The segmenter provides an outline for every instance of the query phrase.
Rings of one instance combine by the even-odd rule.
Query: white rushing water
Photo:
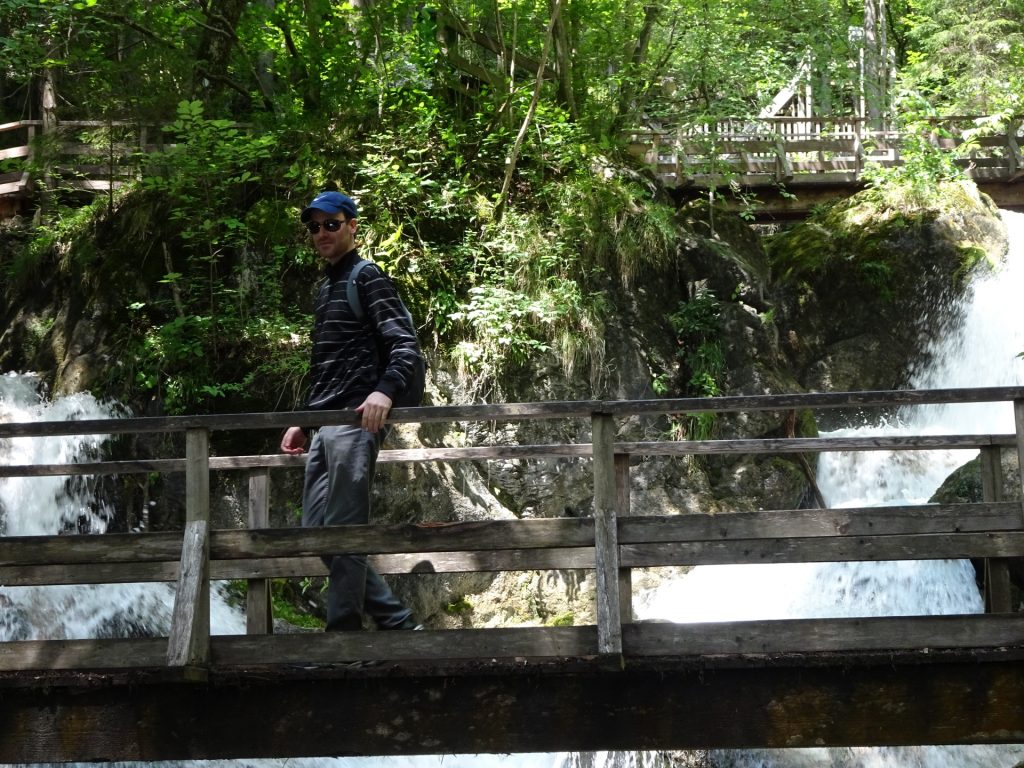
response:
[[[162,583],[148,584],[105,584],[78,586],[0,587],[0,640],[71,639],[157,635],[168,635],[174,597],[172,585]],[[0,483],[0,532],[7,536],[50,535],[68,531],[103,534],[113,513],[96,496],[88,479],[60,477],[4,478]],[[37,380],[32,376],[0,375],[0,422],[45,422],[113,418],[122,415],[116,406],[98,402],[88,394],[77,394],[50,402],[39,394]],[[95,436],[0,439],[0,462],[7,464],[61,464],[97,458],[109,436]],[[211,602],[211,619],[218,634],[245,633],[244,619],[215,593]]]
[[[969,561],[914,561],[910,562],[703,566],[636,599],[637,618],[690,622],[782,618],[976,613],[984,609]],[[918,372],[910,385],[916,389],[1018,385],[1024,383],[1024,317],[1015,304],[1024,293],[1024,214],[1005,213],[1012,251],[998,271],[974,281],[959,317],[943,338],[933,340],[930,366]],[[134,630],[166,635],[173,595],[167,585],[120,585],[90,587],[0,588],[0,640],[40,638],[112,636]],[[822,454],[817,482],[831,507],[925,503],[944,479],[977,452],[940,451],[923,453]],[[1008,768],[1024,758],[1024,746],[984,746],[718,751],[704,757],[713,768]],[[55,533],[70,526],[101,533],[110,513],[95,502],[86,486],[59,477],[0,482],[0,531],[9,536]],[[653,754],[600,752],[582,754],[474,755],[237,762],[239,766],[310,768],[486,768],[499,765],[533,768],[637,768],[654,763]],[[910,408],[885,421],[869,421],[829,433],[837,436],[1014,432],[1012,407],[1005,404]],[[0,421],[29,421],[111,417],[113,410],[82,394],[49,403],[36,396],[34,383],[26,377],[0,376]],[[77,442],[61,438],[0,440],[0,461],[7,463],[57,463],[89,456],[103,445],[102,436]],[[211,614],[215,633],[244,633],[243,618],[218,601]],[[219,763],[189,763],[192,767],[224,765]]]
[[[762,565],[703,566],[638,601],[638,616],[683,621],[719,621],[753,619],[982,613],[983,603],[970,562],[946,560]],[[1003,212],[1010,239],[1010,251],[1000,267],[975,279],[945,336],[930,341],[929,363],[914,375],[911,389],[1004,386],[1020,386],[1024,381],[1024,320],[1017,303],[1024,294],[1024,214]],[[952,472],[977,455],[977,451],[932,451],[928,452],[874,452],[821,454],[817,482],[830,507],[924,504]],[[784,750],[717,752],[710,757],[717,768],[795,768],[806,766],[837,768],[1010,768],[1024,757],[1024,748],[978,746]],[[876,419],[828,433],[833,436],[1014,433],[1014,423],[1011,403],[915,407],[903,409],[890,419]]]

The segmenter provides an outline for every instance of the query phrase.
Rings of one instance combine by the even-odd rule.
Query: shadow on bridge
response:
[[[185,432],[185,458],[0,467],[0,477],[185,471],[188,515],[183,532],[0,537],[0,582],[7,586],[154,581],[175,582],[176,598],[169,637],[130,639],[30,640],[0,643],[0,761],[10,763],[550,751],[1024,742],[1024,621],[1011,607],[1011,568],[1024,551],[1022,503],[1002,501],[1001,450],[1023,454],[1024,387],[639,401],[592,401],[400,409],[392,413],[393,422],[514,421],[530,419],[590,419],[592,443],[385,450],[380,461],[584,460],[593,463],[594,509],[591,517],[309,529],[268,529],[269,470],[302,466],[302,456],[210,456],[210,431],[352,422],[352,411],[255,414],[0,424],[0,438],[80,434]],[[982,558],[988,614],[679,624],[635,622],[632,610],[632,570],[664,565]],[[745,512],[667,516],[630,514],[630,461],[639,457],[814,453],[826,451],[917,451],[949,448],[981,449],[983,503]],[[436,573],[584,569],[595,574],[595,626],[271,635],[268,579],[322,574],[321,554],[366,553],[383,573]],[[680,413],[914,406],[1012,400],[1017,434],[635,442],[615,441],[617,419]],[[250,529],[211,530],[209,516],[210,471],[249,472]],[[248,580],[247,635],[211,636],[209,592],[211,579]]]

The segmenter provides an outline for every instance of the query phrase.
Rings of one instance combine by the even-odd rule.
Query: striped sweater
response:
[[[306,408],[320,410],[350,408],[360,405],[371,392],[379,391],[394,400],[411,379],[413,370],[421,355],[415,331],[407,322],[396,289],[387,275],[375,263],[367,265],[357,277],[365,318],[359,320],[347,302],[346,293],[348,277],[359,257],[357,250],[353,250],[327,269],[316,295],[310,375],[311,381]]]

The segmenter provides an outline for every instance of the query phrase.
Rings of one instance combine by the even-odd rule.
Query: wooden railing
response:
[[[38,166],[40,176],[46,176],[51,185],[66,189],[96,192],[110,192],[137,175],[140,157],[161,147],[162,134],[160,128],[123,121],[94,121],[86,120],[60,121],[53,130],[44,134],[41,120],[21,120],[0,125],[0,196],[23,196],[33,192],[32,166]]]
[[[905,135],[895,130],[874,128],[866,118],[833,118],[777,117],[727,120],[708,125],[686,126],[674,130],[638,129],[629,133],[630,151],[645,162],[663,182],[671,186],[725,187],[731,185],[754,187],[784,184],[815,185],[846,185],[859,183],[868,163],[888,167],[901,164]],[[977,135],[977,118],[952,117],[933,120],[924,138],[936,146],[955,154],[955,161],[976,181],[1016,181],[1024,171],[1024,158],[1020,150],[1020,124],[1015,124],[995,135]]]
[[[578,444],[424,448],[382,451],[381,462],[430,462],[559,459],[590,460],[593,465],[594,509],[591,517],[301,529],[267,529],[270,469],[300,467],[302,456],[210,456],[210,432],[225,430],[276,430],[292,424],[310,426],[354,421],[352,411],[249,414],[0,424],[0,438],[86,434],[185,433],[185,458],[0,467],[0,477],[185,472],[187,516],[184,531],[0,538],[0,583],[7,586],[152,581],[177,582],[170,636],[144,639],[19,641],[0,643],[0,671],[42,669],[207,668],[364,659],[642,658],[716,655],[971,649],[972,656],[1019,642],[1023,618],[1011,614],[1006,559],[1024,556],[1024,517],[1020,501],[1002,501],[1000,449],[1011,446],[1024,459],[1024,387],[1003,388],[813,394],[671,400],[562,402],[399,409],[392,413],[394,423],[589,419],[592,443]],[[987,603],[996,616],[805,620],[690,625],[634,624],[631,607],[632,568],[723,563],[762,563],[945,558],[987,558]],[[296,635],[270,635],[267,579],[325,573],[319,556],[343,553],[369,554],[382,573],[494,572],[512,570],[587,569],[597,577],[595,626]],[[912,451],[953,448],[981,450],[985,499],[980,503],[845,509],[811,509],[662,516],[656,510],[630,511],[630,459],[634,457],[813,453],[829,451]],[[1016,434],[625,442],[615,440],[618,419],[681,413],[883,408],[1012,401]],[[250,531],[210,529],[209,472],[228,470],[250,472]],[[210,636],[209,587],[210,579],[248,579],[248,636]]]

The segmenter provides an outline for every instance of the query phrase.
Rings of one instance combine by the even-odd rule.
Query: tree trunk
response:
[[[38,225],[48,220],[48,212],[52,205],[54,183],[52,168],[56,160],[54,153],[60,145],[59,129],[56,112],[57,98],[56,75],[52,67],[45,67],[41,74],[39,85],[41,132],[36,150],[42,169],[40,201],[34,217],[34,223]]]
[[[557,22],[562,6],[562,0],[553,0],[550,21],[546,31],[541,57],[538,67],[533,96],[527,114],[524,119],[516,138],[512,149],[507,157],[504,180],[498,202],[495,209],[495,220],[500,221],[503,215],[521,147],[536,110],[543,84],[546,66],[552,43],[554,26]]]
[[[639,69],[646,60],[655,25],[661,10],[660,6],[652,3],[644,6],[644,20],[631,54],[627,77],[620,95],[616,123],[622,125],[636,110],[637,89],[635,83],[639,76]]]
[[[569,31],[570,26],[567,12],[556,16],[557,20],[553,30],[554,50],[558,79],[558,99],[565,106],[573,120],[577,120],[579,116],[574,94],[573,79],[572,56],[573,48]],[[555,16],[553,7],[551,15]]]
[[[864,37],[863,80],[865,111],[868,126],[873,130],[881,130],[885,108],[887,57],[885,23],[886,25],[885,0],[865,0],[864,11]]]
[[[236,28],[246,5],[246,0],[218,0],[216,4],[212,3],[204,8],[205,21],[195,55],[195,64],[193,70],[193,93],[205,103],[209,104],[223,91],[225,86],[237,88],[228,78],[230,55],[237,38]]]

